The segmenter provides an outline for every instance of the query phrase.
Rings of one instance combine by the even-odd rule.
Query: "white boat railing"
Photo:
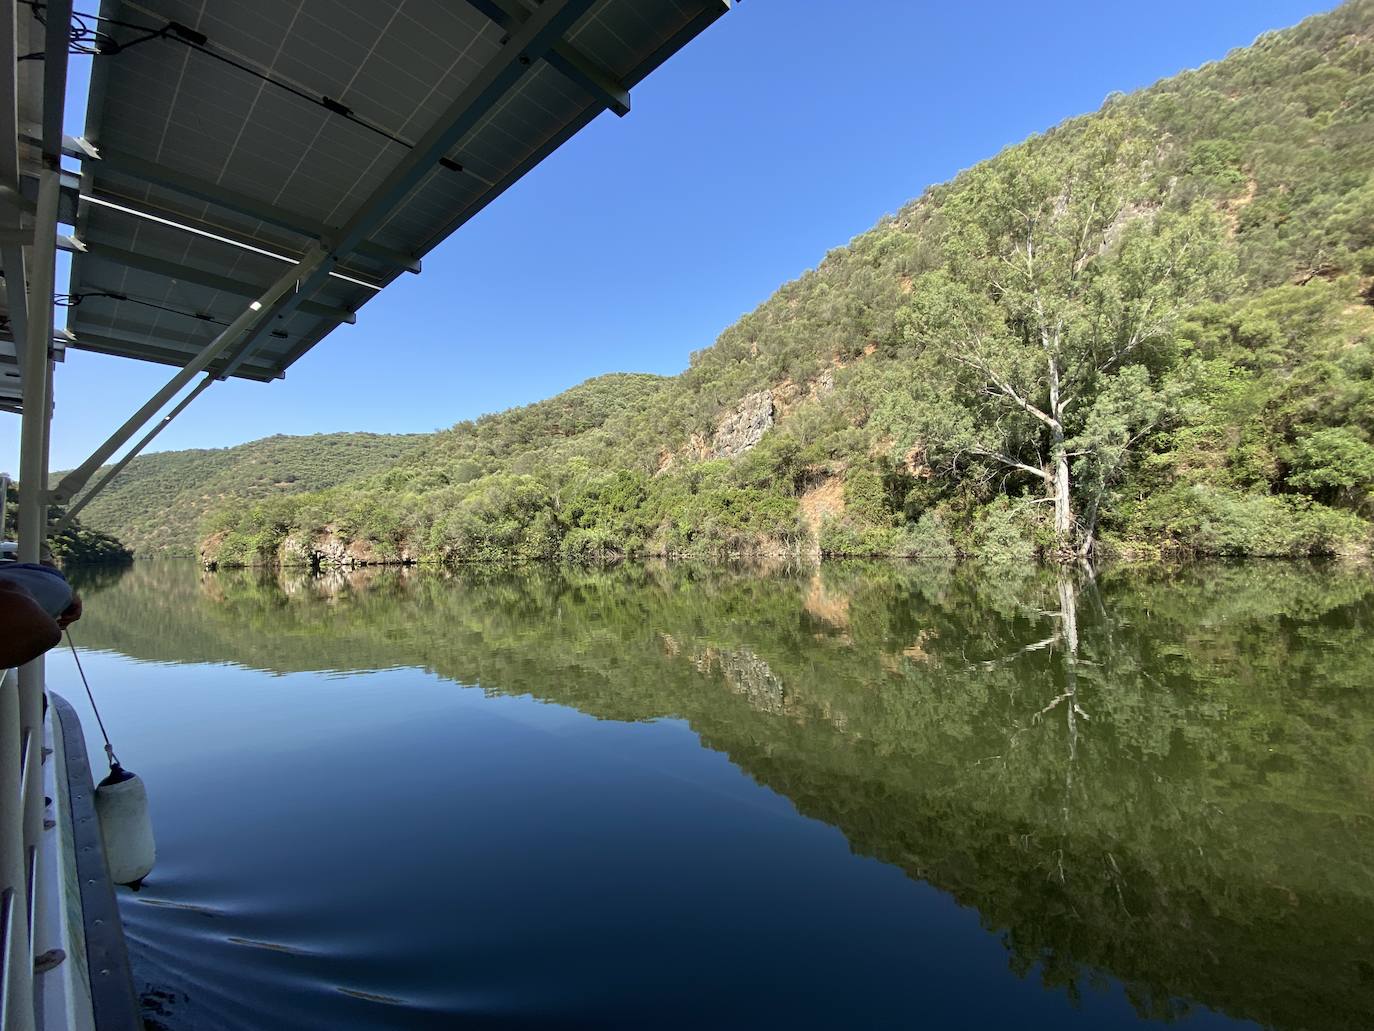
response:
[[[36,1027],[35,998],[35,939],[38,854],[44,829],[43,758],[43,698],[38,678],[20,677],[16,670],[5,670],[0,678],[0,907],[3,911],[0,929],[3,939],[3,1000],[0,1004],[0,1028],[4,1031],[30,1031]]]

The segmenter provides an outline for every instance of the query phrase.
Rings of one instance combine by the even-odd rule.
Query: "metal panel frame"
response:
[[[195,352],[154,345],[141,341],[132,341],[113,336],[83,332],[80,338],[80,345],[83,350],[118,357],[126,357],[132,347],[137,349],[141,360],[164,365],[179,367],[195,356]],[[254,363],[242,365],[236,373],[238,377],[264,383],[282,378],[283,374],[274,368]]]
[[[621,118],[629,113],[631,105],[629,90],[604,69],[600,68],[566,41],[559,41],[545,56],[547,62]],[[510,0],[467,0],[468,4],[507,31],[514,31],[524,24],[528,12]]]
[[[362,204],[342,228],[330,251],[336,256],[347,255],[391,213],[435,169],[446,155],[562,36],[590,8],[595,0],[549,0],[507,40],[500,55],[483,69]],[[261,329],[247,336],[238,352],[231,358],[224,375],[231,374],[242,359],[251,353],[261,335]],[[301,285],[306,294],[318,287],[318,280]]]
[[[338,233],[338,228],[308,218],[300,214],[230,189],[107,147],[96,147],[83,138],[67,137],[63,152],[66,156],[94,164],[96,172],[107,169],[118,175],[143,183],[161,187],[197,201],[213,205],[283,229],[295,235],[326,243]],[[360,256],[416,274],[421,273],[421,262],[410,254],[364,240],[356,249]],[[169,212],[166,217],[177,217]]]
[[[250,283],[183,265],[130,251],[92,240],[79,240],[78,244],[83,252],[141,271],[250,299],[259,297],[269,284]],[[354,324],[357,316],[352,311],[308,300],[300,305],[301,311],[331,319],[340,324]]]
[[[3,103],[0,103],[0,260],[6,272],[5,284],[6,302],[10,324],[16,340],[23,341],[27,336],[27,300],[24,284],[28,281],[22,245],[22,199],[20,175],[18,130],[18,4],[13,0],[5,0],[0,6],[4,24],[0,26],[0,65],[6,77]],[[23,354],[16,357],[22,375]]]

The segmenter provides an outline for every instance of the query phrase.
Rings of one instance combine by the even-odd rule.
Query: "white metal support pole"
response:
[[[19,559],[28,562],[38,562],[47,531],[48,502],[46,478],[48,433],[51,410],[51,345],[57,201],[59,196],[58,170],[45,167],[40,174],[37,222],[32,250],[28,329],[25,350],[18,515]],[[32,879],[43,820],[41,754],[43,739],[43,696],[45,689],[45,663],[41,656],[19,668],[17,676],[22,795],[22,858],[26,884]],[[25,933],[32,945],[32,895],[26,898]]]
[[[12,336],[16,344],[16,360],[23,375],[23,342],[26,338],[25,265],[22,246],[22,220],[18,203],[20,195],[18,96],[18,58],[21,51],[16,16],[21,14],[14,0],[0,0],[0,75],[4,76],[0,91],[0,179],[0,188],[10,203],[0,202],[0,260],[5,270],[5,290]]]
[[[23,770],[20,753],[19,714],[17,675],[14,670],[0,670],[0,773],[0,794],[5,804],[0,807],[0,977],[0,1027],[5,1031],[31,1031],[34,1026],[32,959],[28,946],[27,905],[27,874],[24,861],[23,812],[19,802],[23,793]]]
[[[28,256],[27,330],[24,345],[23,416],[21,435],[18,553],[21,561],[38,562],[47,533],[49,498],[47,479],[49,433],[52,408],[52,347],[57,226],[61,189],[61,131],[64,107],[71,14],[70,0],[51,0],[46,4],[42,102],[43,137],[40,160],[38,195],[33,227],[33,243]],[[43,820],[44,663],[41,657],[20,668],[18,679],[18,702],[24,882],[22,923],[29,955],[27,974],[30,980],[29,1020],[34,1019],[32,954],[35,913],[33,892]]]
[[[29,319],[23,392],[18,520],[19,559],[26,562],[38,562],[47,533],[48,495],[46,479],[48,434],[51,411],[52,362],[49,357],[52,334],[59,168],[45,160],[40,179],[29,296]],[[41,757],[45,663],[41,656],[20,668],[18,677],[20,733],[26,786],[41,783]],[[43,826],[42,790],[28,790],[25,795],[23,812],[25,863],[34,855]]]
[[[18,528],[19,559],[25,562],[39,562],[42,541],[46,534],[47,485],[42,482],[48,421],[51,409],[49,353],[52,335],[56,240],[56,220],[59,197],[59,168],[46,165],[40,173],[34,244],[31,251],[27,337],[24,343],[23,417],[21,435]]]
[[[58,202],[60,197],[60,159],[44,155],[41,169],[30,275],[21,439],[19,509],[19,556],[21,561],[38,562],[47,533],[48,495],[46,479],[48,434],[51,411],[51,348]],[[23,785],[23,835],[26,882],[33,870],[43,823],[41,753],[43,738],[43,696],[45,689],[45,665],[41,656],[20,668],[18,677],[20,734]],[[61,52],[65,56],[67,19],[49,6],[50,19],[62,18]],[[25,919],[26,931],[31,936],[31,920]],[[53,101],[45,89],[45,104]],[[33,914],[30,897],[27,914]]]
[[[28,893],[24,833],[24,769],[18,676],[14,670],[0,670],[0,1028],[4,1031],[32,1031],[34,1020],[32,958],[28,934]],[[17,57],[26,35],[20,32],[20,17],[28,17],[13,0],[0,0],[0,74],[6,76],[0,102],[0,179],[15,198],[19,187],[17,100],[18,72]],[[20,218],[17,210],[5,211],[4,227],[15,235],[0,250],[6,274],[5,287],[19,366],[23,374],[27,332],[24,261],[19,239]]]

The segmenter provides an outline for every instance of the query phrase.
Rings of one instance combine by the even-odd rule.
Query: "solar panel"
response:
[[[85,135],[67,149],[82,162],[77,211],[68,321],[72,347],[176,365],[187,363],[314,246],[334,247],[340,228],[393,187],[399,171],[444,120],[466,112],[461,131],[368,226],[365,239],[344,250],[310,294],[252,334],[251,350],[234,360],[227,353],[209,371],[260,380],[274,379],[399,275],[417,270],[424,255],[607,107],[623,111],[629,89],[729,8],[727,0],[608,0],[535,3],[522,0],[247,0],[102,0],[100,12],[107,54],[95,57]],[[563,20],[541,38],[531,35],[540,19],[555,23],[563,6]],[[510,49],[529,38],[539,43],[516,55]]]

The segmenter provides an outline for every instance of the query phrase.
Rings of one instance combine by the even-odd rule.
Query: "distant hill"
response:
[[[199,527],[207,512],[223,506],[317,490],[388,469],[409,452],[427,435],[383,435],[367,433],[338,433],[303,436],[278,435],[230,448],[174,451],[137,456],[81,514],[84,527],[111,534],[140,556],[194,554]],[[64,474],[55,473],[54,484]]]
[[[1367,553],[1374,495],[1374,0],[1351,0],[1332,11],[1133,94],[1015,145],[919,197],[821,262],[722,333],[679,377],[603,376],[550,400],[430,435],[375,470],[353,465],[325,483],[259,490],[247,503],[236,473],[194,488],[195,506],[126,484],[125,518],[147,542],[188,541],[184,514],[213,508],[204,524],[206,553],[226,563],[777,552],[1069,558],[1099,549],[1247,555]],[[191,465],[169,474],[168,492],[197,481]],[[305,442],[297,460],[312,461],[316,446]]]

